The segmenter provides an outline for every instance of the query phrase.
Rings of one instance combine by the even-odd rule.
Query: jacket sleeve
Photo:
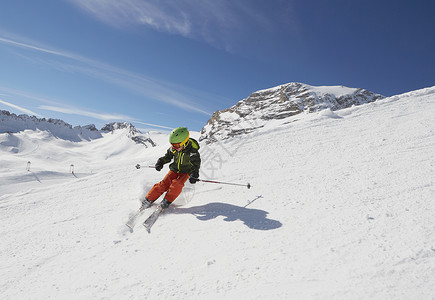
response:
[[[192,172],[190,173],[196,172],[194,171],[199,172],[200,166],[201,164],[201,160],[200,155],[198,150],[195,149],[191,152],[190,157],[190,161],[192,165]]]
[[[168,149],[165,155],[159,158],[159,160],[163,162],[163,164],[169,163],[172,159],[173,158],[173,154],[171,150],[172,149]]]

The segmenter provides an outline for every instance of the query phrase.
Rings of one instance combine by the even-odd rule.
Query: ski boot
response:
[[[140,210],[141,211],[145,209],[150,207],[151,206],[153,202],[151,202],[148,198],[144,198],[146,199],[142,200]]]
[[[159,204],[162,209],[165,209],[172,203],[166,199],[162,200],[164,201],[160,201],[162,202]]]

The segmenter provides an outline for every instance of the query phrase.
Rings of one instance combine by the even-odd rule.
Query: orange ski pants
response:
[[[179,195],[184,187],[184,183],[189,179],[189,173],[178,173],[171,171],[169,171],[162,181],[154,185],[152,189],[147,193],[147,198],[152,202],[158,199],[163,193],[167,191],[165,197],[169,202],[173,202]]]

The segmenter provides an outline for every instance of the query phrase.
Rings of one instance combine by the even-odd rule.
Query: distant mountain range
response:
[[[237,135],[250,133],[257,129],[263,127],[270,119],[282,119],[305,112],[310,113],[328,109],[333,111],[346,108],[355,105],[359,105],[385,98],[384,96],[359,88],[350,88],[342,86],[312,86],[300,83],[293,82],[272,88],[258,91],[253,93],[247,98],[242,100],[235,105],[227,109],[215,112],[202,130],[201,133],[200,141],[205,141],[207,144],[227,139]]]
[[[328,109],[332,111],[346,108],[355,105],[359,105],[385,98],[384,96],[359,88],[352,88],[341,86],[312,86],[301,83],[293,82],[268,89],[257,91],[230,108],[215,112],[203,128],[199,140],[208,144],[227,139],[240,134],[247,134],[265,126],[269,120],[282,119],[302,113],[310,113]],[[57,138],[76,142],[83,141],[88,141],[101,138],[103,133],[124,129],[129,137],[137,143],[147,146],[156,146],[149,136],[142,133],[131,124],[126,122],[118,122],[106,124],[99,131],[93,124],[73,127],[64,121],[56,119],[48,119],[25,115],[18,115],[5,111],[0,111],[0,133],[15,133],[25,130],[36,130],[47,131]]]
[[[75,142],[86,141],[102,138],[102,134],[118,130],[126,130],[126,134],[134,141],[147,147],[150,146],[155,146],[155,144],[149,136],[148,134],[143,134],[130,123],[124,122],[117,122],[106,124],[99,130],[92,124],[84,126],[73,126],[59,119],[52,119],[38,118],[34,116],[23,115],[17,115],[1,109],[0,114],[0,133],[11,133],[11,134],[26,130],[36,130],[47,131],[57,138],[58,138]]]

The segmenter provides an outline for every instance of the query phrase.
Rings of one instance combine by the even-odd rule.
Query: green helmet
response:
[[[172,131],[169,137],[169,142],[172,144],[180,144],[180,146],[183,146],[189,139],[189,132],[187,128],[183,127],[178,127]]]

